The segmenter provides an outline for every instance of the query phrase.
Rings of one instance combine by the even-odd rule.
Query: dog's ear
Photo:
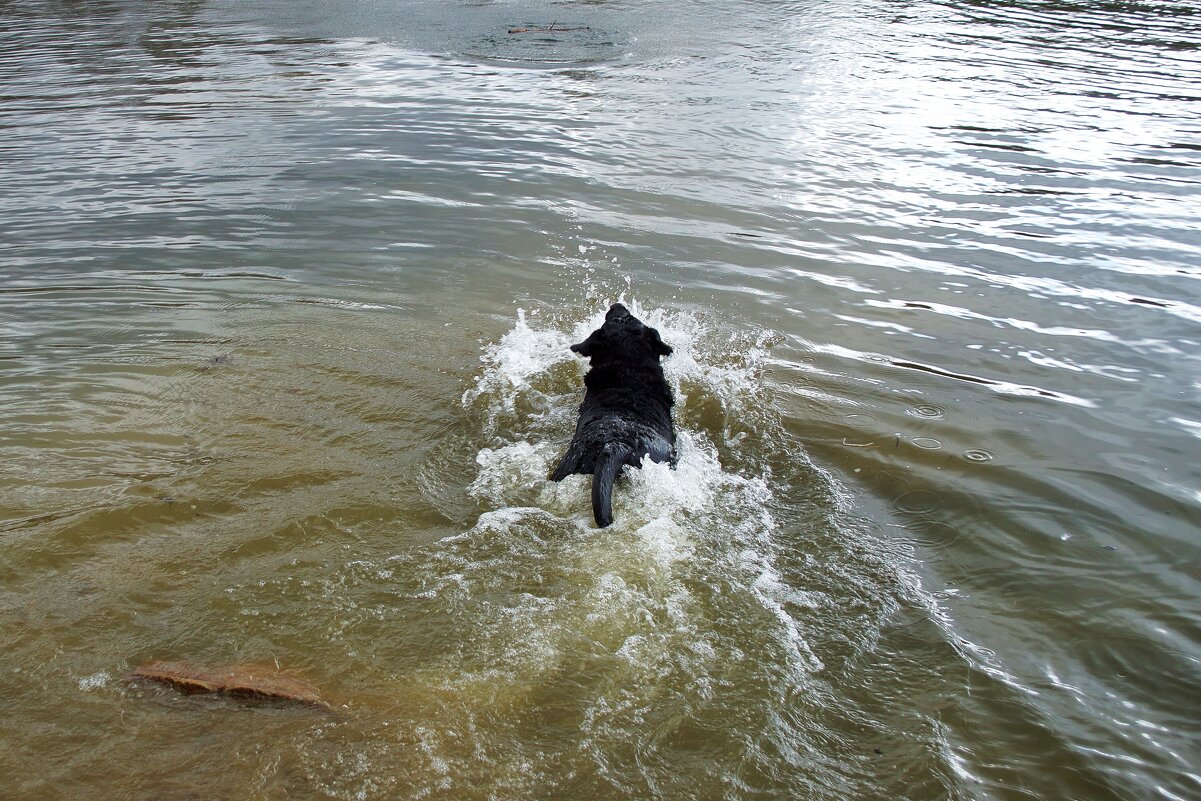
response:
[[[671,347],[664,343],[657,329],[647,326],[644,330],[644,335],[650,343],[653,353],[660,356],[666,356],[670,355],[674,352]]]
[[[602,336],[602,331],[598,328],[584,341],[570,346],[570,350],[584,357],[591,357],[594,353],[597,347],[601,344]]]

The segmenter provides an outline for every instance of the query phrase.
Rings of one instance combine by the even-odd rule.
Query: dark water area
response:
[[[0,798],[493,799],[1192,799],[1201,794],[1201,602],[1201,292],[1201,6],[1183,2],[226,2],[0,2],[0,789]],[[614,527],[593,528],[586,479],[546,480],[572,433],[585,365],[568,350],[622,298],[675,348],[663,365],[677,398],[680,464],[632,470],[616,488]],[[150,661],[270,665],[318,686],[332,709],[196,695],[128,681],[131,670]]]

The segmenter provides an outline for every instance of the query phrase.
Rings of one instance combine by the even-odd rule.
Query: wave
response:
[[[828,739],[853,702],[831,686],[829,674],[872,647],[906,582],[846,510],[845,498],[832,478],[813,465],[785,429],[760,379],[775,335],[769,331],[733,333],[695,313],[646,307],[621,298],[674,348],[664,367],[677,398],[678,464],[629,469],[615,491],[615,525],[594,529],[584,475],[553,483],[546,478],[572,432],[586,364],[567,349],[601,323],[607,301],[583,316],[548,319],[520,312],[511,330],[484,349],[481,371],[461,402],[478,424],[477,473],[466,489],[482,510],[468,530],[392,557],[386,573],[407,576],[412,601],[457,647],[416,681],[438,693],[440,723],[422,722],[425,739],[412,775],[427,775],[429,793],[453,775],[475,787],[507,777],[506,793],[547,783],[596,797],[683,797],[701,776],[722,786],[787,788],[810,797],[842,797],[857,780],[849,766],[829,757]],[[452,754],[448,732],[458,726],[479,739],[467,760],[491,765],[487,780]],[[530,730],[530,719],[543,720],[541,734]]]

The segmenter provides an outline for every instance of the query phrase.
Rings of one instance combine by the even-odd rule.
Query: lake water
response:
[[[1201,545],[1201,9],[1187,2],[734,2],[30,2],[0,2],[0,799],[481,799],[1195,799],[1201,796]],[[676,349],[664,364],[678,399],[681,463],[632,471],[616,491],[614,527],[592,528],[587,479],[545,480],[571,433],[585,365],[568,351],[622,298]],[[276,665],[321,687],[333,710],[195,696],[129,682],[133,667],[155,660]]]

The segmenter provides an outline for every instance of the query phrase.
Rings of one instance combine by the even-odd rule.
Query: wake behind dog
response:
[[[566,453],[550,478],[557,482],[572,474],[593,475],[592,502],[595,521],[601,528],[613,523],[611,504],[613,483],[625,465],[639,467],[644,457],[656,462],[675,462],[675,435],[671,414],[674,400],[660,363],[660,357],[670,355],[673,350],[663,342],[658,331],[634,317],[624,305],[617,303],[609,308],[603,325],[582,342],[571,346],[572,351],[591,360],[585,379],[586,392],[574,435]]]

